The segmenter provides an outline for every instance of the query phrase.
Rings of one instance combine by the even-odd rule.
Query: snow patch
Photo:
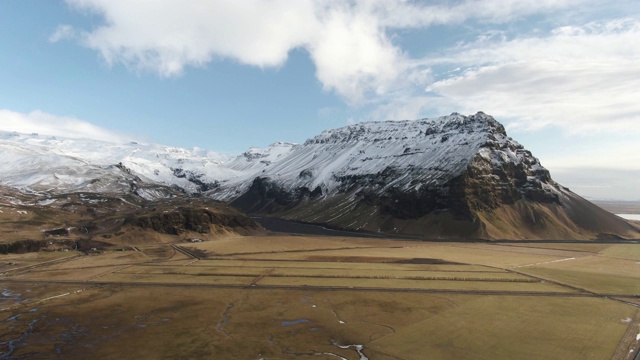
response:
[[[63,294],[57,295],[42,299],[41,301],[44,301],[48,300],[62,297],[70,295],[72,293],[65,293]]]
[[[570,257],[572,258],[566,258],[549,261],[536,263],[529,264],[517,266],[516,266],[512,268],[517,268],[533,266],[545,264],[560,262],[572,260],[573,260],[577,259],[574,257]]]
[[[360,358],[360,360],[368,360],[368,357],[364,355],[363,351],[364,347],[363,345],[353,344],[355,345],[341,345],[334,341],[333,345],[338,347],[342,349],[348,349],[352,348],[355,349],[358,354]]]
[[[616,214],[616,215],[625,219],[628,220],[640,221],[640,214]]]

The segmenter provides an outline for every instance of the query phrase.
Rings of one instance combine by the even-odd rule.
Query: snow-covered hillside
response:
[[[621,219],[591,204],[553,181],[549,173],[532,154],[508,136],[503,126],[490,116],[481,112],[467,117],[456,113],[435,119],[363,123],[325,131],[301,144],[279,142],[263,149],[252,148],[235,158],[199,149],[184,149],[153,144],[126,143],[120,144],[84,139],[56,138],[44,135],[0,132],[0,185],[18,189],[24,193],[42,192],[50,194],[76,192],[127,193],[147,199],[179,196],[180,192],[200,195],[228,202],[244,211],[356,230],[422,235],[497,238],[586,238],[636,235],[637,231]]]
[[[325,194],[331,194],[343,190],[357,181],[362,188],[375,186],[380,193],[390,188],[418,190],[422,187],[440,186],[464,171],[478,152],[497,166],[509,162],[516,164],[526,161],[533,171],[546,171],[530,153],[506,135],[503,127],[490,116],[480,113],[467,117],[455,113],[449,116],[411,121],[368,122],[326,131],[298,146],[257,175],[269,178],[284,188],[293,189],[305,187],[311,190],[318,188]],[[379,184],[368,183],[366,179],[385,172],[399,174],[390,181]],[[493,142],[498,145],[490,150],[486,145]]]
[[[489,116],[481,113],[468,117],[455,114],[431,120],[364,123],[326,131],[300,145],[278,141],[265,149],[253,148],[236,157],[198,149],[185,149],[154,144],[130,143],[119,144],[89,139],[75,139],[0,131],[0,184],[32,191],[112,191],[119,186],[117,178],[122,176],[122,169],[146,182],[177,187],[189,193],[204,192],[217,199],[230,201],[244,193],[256,177],[269,178],[283,188],[293,190],[301,188],[316,189],[326,195],[340,191],[350,186],[375,187],[382,193],[388,188],[417,189],[443,184],[466,169],[473,157],[487,142],[494,141],[510,145],[483,155],[495,162],[513,161],[517,163],[524,161],[532,162],[533,169],[542,169],[535,158],[507,137],[502,126]],[[375,174],[403,174],[381,184],[367,183]]]
[[[123,176],[123,168],[127,174],[140,177],[143,181],[168,185],[175,185],[190,192],[195,192],[212,188],[217,181],[236,176],[239,172],[221,165],[231,157],[195,148],[190,150],[153,144],[128,143],[120,144],[88,139],[63,138],[34,134],[21,134],[13,132],[0,132],[0,184],[32,191],[52,191],[56,192],[75,191],[98,191],[103,192],[116,190],[119,186],[115,183],[108,185],[109,181],[103,181],[103,187],[91,186],[97,180],[115,179]]]
[[[294,203],[312,194],[315,200],[332,198],[340,194],[349,194],[344,203],[352,203],[343,209],[345,213],[357,205],[363,193],[370,197],[384,197],[400,193],[446,192],[447,184],[471,168],[479,172],[487,170],[485,176],[501,182],[499,169],[518,169],[517,180],[516,185],[523,196],[540,190],[553,197],[557,190],[547,171],[532,154],[506,135],[505,128],[489,115],[480,112],[474,115],[464,116],[456,113],[435,119],[425,119],[413,121],[378,122],[363,123],[326,131],[300,145],[292,147],[290,152],[281,156],[278,161],[265,168],[254,176],[260,183],[269,184],[263,191],[280,192],[278,203]],[[246,180],[241,187],[231,181],[229,188],[236,191],[215,191],[213,196],[230,202],[247,191],[248,184]]]
[[[245,180],[241,186],[228,186],[236,191],[213,191],[212,196],[228,201],[247,212],[263,214],[346,229],[420,235],[495,238],[590,238],[612,234],[631,237],[636,231],[621,219],[594,206],[553,181],[549,173],[531,153],[507,135],[503,126],[490,116],[481,112],[467,117],[456,113],[440,118],[409,121],[363,123],[326,131],[300,145],[292,147],[291,151],[255,175],[249,185]]]

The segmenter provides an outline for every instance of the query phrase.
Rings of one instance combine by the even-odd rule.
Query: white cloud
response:
[[[326,90],[334,90],[352,103],[358,104],[363,102],[366,95],[384,95],[394,88],[398,80],[407,70],[407,60],[399,49],[395,47],[381,29],[378,18],[369,13],[357,11],[345,6],[329,9],[323,18],[320,26],[322,30],[311,39],[308,49],[317,68],[316,75]]]
[[[631,44],[640,43],[640,20],[617,20],[609,22],[559,28],[545,38],[531,37],[493,43],[480,42],[465,45],[457,48],[444,58],[426,61],[433,63],[439,62],[463,66],[467,68],[461,74],[437,81],[426,89],[441,96],[440,106],[457,105],[463,111],[475,111],[481,109],[498,117],[512,119],[509,128],[514,129],[537,129],[548,126],[557,126],[570,133],[590,133],[596,131],[614,133],[640,133],[640,48]]]
[[[69,25],[63,24],[65,25],[59,25],[54,33],[49,37],[49,41],[53,43],[55,43],[62,40],[75,38],[74,37],[76,36],[76,32],[74,28],[70,25]]]
[[[188,1],[176,0],[154,1],[110,0],[67,0],[71,5],[98,13],[104,17],[105,24],[89,32],[84,32],[83,41],[87,47],[97,50],[109,64],[121,63],[138,69],[155,71],[164,76],[180,75],[186,66],[202,66],[219,57],[230,58],[249,65],[262,66],[278,66],[284,63],[291,49],[304,45],[315,31],[314,27],[316,22],[313,5],[310,0],[278,0],[262,1],[254,0],[232,1]]]
[[[381,97],[394,97],[397,92],[405,93],[408,85],[404,80],[425,69],[415,69],[414,63],[388,36],[389,29],[416,28],[427,27],[434,24],[458,24],[470,19],[492,22],[504,22],[522,16],[564,8],[589,0],[467,0],[435,5],[425,5],[421,2],[402,0],[250,0],[235,1],[215,0],[175,0],[153,1],[131,0],[67,0],[73,7],[101,15],[104,19],[104,24],[81,34],[84,45],[99,52],[109,65],[120,64],[139,70],[156,72],[162,76],[179,76],[189,66],[203,66],[219,58],[234,59],[244,64],[263,67],[281,66],[286,61],[289,51],[296,48],[307,49],[316,66],[316,75],[326,90],[334,91],[352,105],[381,101]]]
[[[556,125],[570,132],[640,132],[640,103],[637,99],[640,86],[640,46],[640,21],[632,19],[560,27],[549,33],[537,32],[533,35],[509,39],[500,32],[490,32],[473,42],[443,50],[440,56],[414,60],[393,41],[391,33],[394,29],[423,28],[438,24],[455,25],[471,20],[489,23],[509,22],[524,16],[598,4],[592,0],[465,0],[436,3],[402,0],[256,0],[228,1],[222,0],[162,1],[122,0],[66,0],[75,8],[100,15],[105,23],[85,32],[61,24],[49,40],[54,41],[76,36],[86,46],[99,52],[109,65],[121,64],[137,70],[156,72],[162,76],[178,76],[188,67],[204,66],[218,59],[232,59],[251,66],[268,67],[283,66],[291,49],[305,49],[316,66],[316,76],[326,90],[336,92],[352,106],[370,105],[372,119],[393,119],[418,117],[425,113],[473,112],[481,110],[508,121],[508,128],[530,130]],[[432,69],[438,65],[461,68],[456,72],[434,74]]]
[[[77,119],[73,117],[52,115],[38,110],[27,113],[22,113],[4,109],[0,109],[0,130],[7,131],[13,131],[21,133],[36,133],[44,135],[56,136],[74,138],[85,138],[104,141],[117,142],[124,142],[131,139],[127,136],[99,127],[85,121]]]
[[[370,0],[357,2],[362,6],[378,14],[385,26],[397,28],[428,27],[432,25],[441,25],[460,24],[469,20],[479,20],[484,22],[501,23],[511,21],[524,16],[559,10],[595,1],[591,0],[487,0],[445,1],[435,5],[431,4],[426,5],[418,1],[409,1]]]

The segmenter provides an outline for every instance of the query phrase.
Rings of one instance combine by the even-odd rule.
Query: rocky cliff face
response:
[[[246,191],[231,199],[232,204],[248,212],[280,216],[285,218],[356,230],[410,234],[428,237],[529,238],[589,238],[612,235],[633,236],[634,230],[625,222],[599,209],[586,212],[593,218],[607,218],[607,225],[599,229],[588,229],[581,225],[586,215],[576,216],[575,208],[584,206],[585,201],[553,181],[549,173],[531,153],[507,135],[503,126],[490,116],[480,112],[469,117],[456,114],[432,120],[364,123],[327,131],[294,148],[291,152],[256,176]]]
[[[82,248],[86,250],[93,248],[120,248],[124,246],[174,242],[193,237],[206,240],[215,240],[226,234],[253,234],[261,231],[261,226],[243,213],[227,204],[203,197],[195,198],[179,195],[173,197],[154,200],[148,200],[134,194],[77,193],[57,194],[53,195],[27,194],[0,185],[0,226],[4,231],[0,244],[0,253],[30,251],[46,248],[50,250]]]
[[[233,211],[227,207],[224,211],[220,211],[220,205],[216,205],[219,207],[215,210],[203,207],[185,206],[162,211],[155,209],[150,211],[134,214],[124,220],[124,225],[129,225],[145,229],[150,229],[162,234],[178,235],[188,232],[196,232],[202,234],[208,234],[215,230],[224,229],[233,232],[244,232],[258,229],[259,227],[255,222],[245,215],[237,211]]]

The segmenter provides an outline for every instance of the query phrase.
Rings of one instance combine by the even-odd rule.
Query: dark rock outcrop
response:
[[[202,233],[209,233],[214,225],[222,228],[235,229],[257,229],[258,225],[247,216],[240,214],[217,213],[207,209],[201,208],[179,208],[172,211],[160,212],[153,212],[149,214],[139,215],[129,218],[125,221],[125,225],[130,225],[145,229],[150,229],[160,233],[175,235],[181,234],[187,231],[192,231]]]

